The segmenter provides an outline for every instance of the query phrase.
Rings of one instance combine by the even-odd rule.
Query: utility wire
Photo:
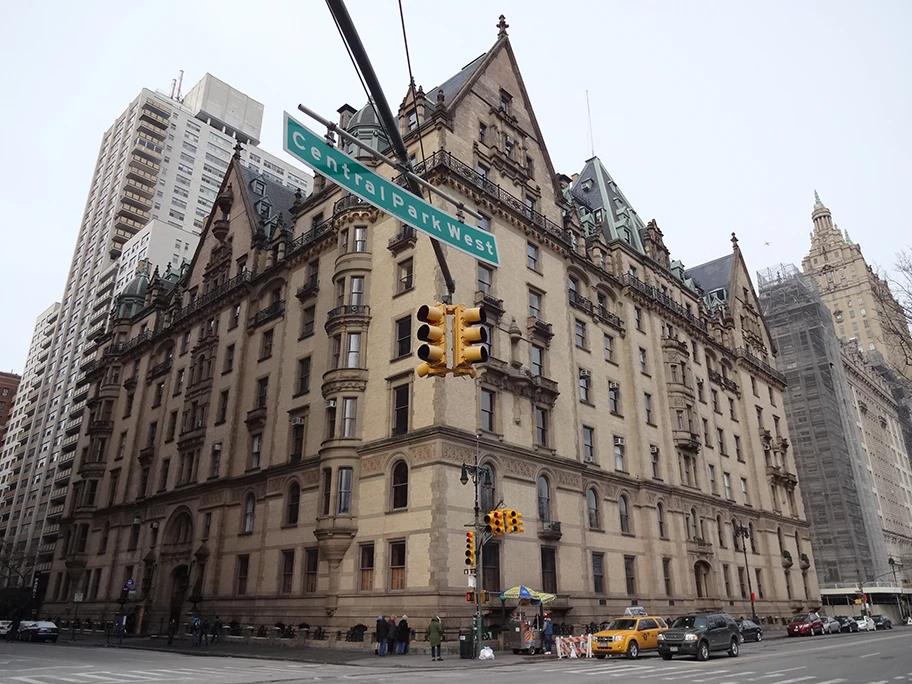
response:
[[[406,59],[410,82],[410,89],[416,108],[416,125],[420,127],[420,122],[417,121],[417,95],[415,89],[415,80],[413,76],[408,43],[407,34],[404,17],[404,13],[402,0],[398,0],[399,11],[403,37]],[[422,159],[422,164],[426,162],[426,157],[423,145],[423,136],[419,135],[419,143]]]

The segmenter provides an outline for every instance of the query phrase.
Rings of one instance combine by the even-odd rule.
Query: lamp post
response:
[[[751,537],[749,527],[739,525],[734,527],[734,533],[735,537],[740,537],[742,540],[741,544],[744,555],[745,568],[751,605],[752,620],[756,623],[758,620],[755,608],[755,599],[753,591],[746,549],[746,541]]]
[[[483,541],[480,537],[481,530],[480,507],[480,486],[491,487],[491,471],[486,467],[479,466],[480,446],[480,430],[476,434],[474,460],[473,465],[462,464],[460,478],[461,485],[467,485],[471,478],[474,488],[474,536],[477,547],[477,557],[475,583],[475,614],[473,620],[474,646],[473,651],[475,658],[479,655],[480,645],[483,631],[481,607],[483,567]]]
[[[896,598],[897,608],[900,620],[904,619],[902,607],[900,600],[900,593],[896,577],[896,567],[897,561],[893,558],[889,556],[888,560],[893,576],[894,586],[896,589]]]

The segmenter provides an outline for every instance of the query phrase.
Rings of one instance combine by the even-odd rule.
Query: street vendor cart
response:
[[[522,653],[532,655],[541,652],[543,644],[542,629],[544,622],[543,604],[549,603],[555,599],[554,595],[536,591],[520,585],[501,592],[500,597],[502,601],[513,599],[518,600],[519,604],[510,616],[504,636],[504,649],[511,649],[515,655]]]

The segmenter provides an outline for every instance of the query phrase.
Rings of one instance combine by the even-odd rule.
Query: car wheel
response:
[[[707,642],[704,641],[699,644],[696,656],[697,660],[702,662],[708,660],[710,651]]]
[[[762,641],[763,637],[762,632],[758,632],[756,635],[756,640],[758,643]]]
[[[666,661],[668,661],[672,660],[672,656],[673,657],[671,653],[661,653],[661,658]]]
[[[739,653],[739,646],[737,637],[731,640],[729,651],[728,649],[728,655],[731,657],[737,657]]]
[[[626,657],[629,659],[637,659],[639,652],[638,643],[632,639],[628,646],[626,653]]]
[[[605,654],[596,654],[596,657],[599,659],[604,659],[608,656]]]

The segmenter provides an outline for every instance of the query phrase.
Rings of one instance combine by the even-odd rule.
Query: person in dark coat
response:
[[[387,650],[388,654],[396,654],[397,637],[398,638],[396,618],[391,615],[387,621],[388,629],[387,633],[388,637]]]
[[[379,616],[376,625],[376,637],[378,644],[377,655],[381,657],[385,655],[389,636],[389,625],[383,616]]]
[[[407,654],[410,640],[410,629],[407,615],[403,615],[397,627],[397,654]]]
[[[169,621],[168,634],[168,639],[167,643],[169,646],[173,644],[173,641],[178,629],[177,620],[173,618]]]
[[[441,661],[441,644],[444,633],[442,623],[439,617],[435,616],[431,621],[426,631],[426,638],[431,646],[431,653],[432,661]]]

